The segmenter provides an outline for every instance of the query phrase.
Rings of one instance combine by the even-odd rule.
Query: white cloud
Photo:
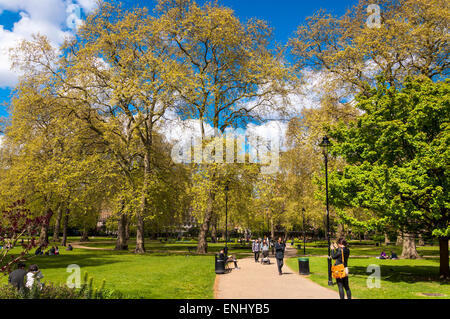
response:
[[[20,19],[14,23],[11,30],[5,29],[3,25],[0,25],[0,88],[9,87],[13,87],[17,82],[17,74],[10,70],[9,49],[15,47],[22,39],[30,39],[33,34],[39,33],[46,36],[54,46],[58,46],[63,42],[65,38],[71,35],[73,31],[68,24],[68,18],[73,13],[69,6],[79,5],[87,15],[94,10],[96,6],[96,0],[0,0],[0,13],[5,10],[19,13]]]

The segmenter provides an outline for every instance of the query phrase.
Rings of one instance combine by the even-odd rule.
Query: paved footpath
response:
[[[255,262],[253,257],[238,260],[239,270],[232,270],[229,274],[217,275],[215,287],[215,298],[218,299],[339,299],[337,291],[323,287],[300,275],[289,268],[286,264],[286,259],[296,255],[296,249],[287,246],[285,256],[285,263],[283,267],[283,275],[279,276],[275,259],[271,254],[269,257],[271,262],[270,266]],[[234,264],[230,263],[231,268]]]

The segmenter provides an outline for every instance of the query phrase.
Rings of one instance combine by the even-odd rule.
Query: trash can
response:
[[[225,274],[225,260],[221,259],[220,259],[219,255],[216,254],[215,257],[215,273],[218,274]]]
[[[308,275],[310,274],[309,263],[309,258],[298,258],[299,271],[300,275]]]

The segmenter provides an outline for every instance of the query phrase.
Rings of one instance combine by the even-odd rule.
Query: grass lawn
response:
[[[27,265],[37,263],[45,277],[42,282],[50,281],[54,283],[65,283],[70,273],[66,272],[67,265],[76,264],[80,266],[82,275],[87,271],[89,275],[94,278],[94,286],[100,286],[102,280],[106,279],[106,287],[122,292],[124,298],[173,299],[212,299],[215,278],[214,265],[214,260],[212,256],[192,256],[164,254],[149,254],[137,255],[125,252],[103,251],[95,250],[75,249],[71,252],[62,250],[60,256],[36,256],[27,261]],[[7,282],[6,276],[0,279],[3,284]]]
[[[189,252],[188,247],[191,247],[191,252],[194,256],[197,244],[196,242],[176,242],[170,243],[164,242],[162,243],[158,241],[152,240],[145,240],[145,246],[146,250],[150,252],[170,252],[184,254],[188,254]],[[80,244],[83,246],[104,249],[114,249],[115,245],[115,241],[97,241],[96,237],[89,242],[84,242]],[[238,258],[239,258],[248,254],[252,254],[251,247],[242,247],[240,244],[230,243],[228,245],[229,250],[229,254],[236,254]],[[214,254],[219,252],[226,245],[223,243],[208,243],[208,254]],[[128,247],[130,251],[135,250],[135,239],[130,239],[129,242]]]
[[[443,283],[438,280],[439,266],[439,259],[403,260],[379,260],[375,258],[349,258],[349,282],[353,297],[363,299],[409,299],[422,298],[426,299],[435,298],[439,298],[450,299],[450,282]],[[328,287],[327,263],[327,258],[321,257],[309,257],[311,275],[308,277],[313,281],[325,287]],[[367,285],[368,276],[372,273],[367,273],[367,267],[372,264],[379,265],[381,270],[381,287],[369,289]],[[288,266],[298,273],[298,264],[297,257],[287,259]],[[446,296],[434,296],[428,297],[421,294],[424,293],[438,293]],[[335,284],[332,289],[339,290]]]

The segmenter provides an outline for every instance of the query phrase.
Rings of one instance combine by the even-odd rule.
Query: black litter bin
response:
[[[218,274],[225,274],[225,260],[221,259],[216,253],[215,258],[215,273]]]
[[[309,265],[309,258],[298,258],[299,271],[300,275],[308,275],[310,274]]]

